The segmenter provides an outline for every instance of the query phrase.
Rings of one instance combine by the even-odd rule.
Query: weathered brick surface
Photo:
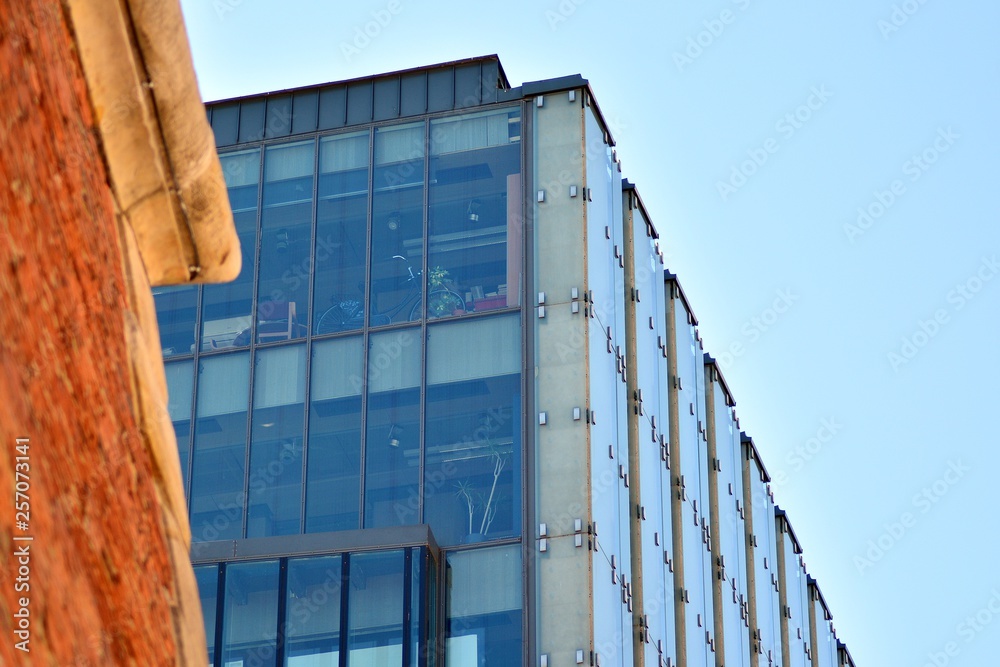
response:
[[[0,3],[0,397],[0,665],[158,665],[175,663],[174,581],[151,457],[143,445],[132,401],[133,381],[124,331],[127,294],[118,228],[80,69],[60,5],[37,0]],[[31,654],[14,650],[12,611],[20,594],[14,592],[14,529],[14,438],[30,436],[31,518]]]

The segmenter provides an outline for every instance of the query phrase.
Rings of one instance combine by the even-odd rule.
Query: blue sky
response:
[[[706,349],[722,361],[744,430],[753,436],[777,484],[774,494],[789,516],[836,620],[836,628],[860,665],[995,665],[1000,632],[1000,596],[1000,528],[994,503],[1000,448],[987,438],[995,429],[1000,368],[1000,187],[999,4],[978,0],[847,0],[814,4],[775,0],[712,0],[700,3],[580,0],[481,2],[356,1],[342,5],[314,0],[182,0],[202,95],[211,100],[497,53],[512,84],[579,73],[588,78],[614,131],[625,176],[636,183],[662,239],[669,268],[678,274],[699,318]]]

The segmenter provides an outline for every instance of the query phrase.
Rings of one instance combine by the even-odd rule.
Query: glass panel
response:
[[[425,445],[425,522],[431,525],[436,538],[442,546],[477,542],[520,534],[521,463],[520,422],[520,337],[519,316],[493,317],[428,327]]]
[[[297,345],[259,350],[255,356],[254,401],[248,494],[247,538],[300,533],[305,375],[305,346]]]
[[[275,664],[277,631],[279,560],[226,565],[225,587],[226,591],[223,625],[222,665],[229,667],[248,667],[252,665]]]
[[[165,364],[165,370],[168,392],[168,413],[173,425],[177,441],[181,471],[184,487],[186,494],[188,481],[187,472],[189,456],[191,416],[193,384],[193,360]]]
[[[397,551],[352,555],[350,559],[350,574],[348,636],[348,667],[393,667],[402,665],[403,622],[404,552]]]
[[[308,320],[308,297],[312,232],[312,213],[315,149],[315,141],[309,141],[266,147],[264,159],[264,182],[262,198],[260,263],[257,316],[258,322],[258,341],[262,343],[304,337]]]
[[[197,286],[168,286],[164,287],[154,287],[153,291],[163,356],[167,358],[175,355],[188,354],[194,351],[198,290]]]
[[[361,328],[364,320],[365,266],[367,254],[367,225],[369,158],[369,131],[320,138],[316,252],[314,268],[316,278],[314,289],[315,314],[314,333],[321,334]]]
[[[233,282],[203,286],[201,349],[205,350],[248,345],[256,251],[258,190],[260,163],[260,149],[253,149],[219,155],[227,187],[242,254],[242,266],[240,274]]]
[[[340,555],[314,558],[293,558],[288,561],[286,612],[284,636],[286,645],[283,665],[287,667],[338,667],[340,651],[341,593],[342,588]]]
[[[208,651],[208,665],[214,664],[218,587],[218,565],[194,567],[194,571],[199,591]]]
[[[361,402],[363,365],[363,338],[351,337],[314,342],[311,372],[311,400],[308,449],[306,505],[306,533],[358,529],[360,525]]]
[[[424,548],[411,548],[410,553],[411,560],[410,569],[410,589],[409,628],[410,652],[407,667],[418,667],[427,664],[427,645],[426,636],[423,630],[426,620],[424,611],[426,602],[426,583],[423,576],[424,566],[427,556]]]
[[[368,395],[365,456],[365,509],[364,526],[368,528],[419,523],[419,516],[420,376],[420,329],[406,329],[370,335],[368,364]]]
[[[207,541],[241,538],[242,534],[248,399],[249,395],[249,353],[238,353],[204,358],[200,362],[190,504],[192,535],[193,541]]]
[[[447,560],[447,617],[446,666],[453,667],[507,666],[521,664],[522,650],[522,571],[519,544],[489,549],[479,549],[449,553]]]
[[[424,122],[375,129],[375,165],[373,180],[370,323],[377,326],[419,317],[420,283],[418,279],[423,264],[423,236]]]
[[[443,317],[519,305],[522,252],[520,176],[520,108],[510,108],[435,120],[430,123],[430,179],[428,225],[428,317]]]

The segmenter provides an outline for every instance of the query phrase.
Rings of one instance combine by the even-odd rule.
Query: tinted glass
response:
[[[432,120],[430,132],[430,180],[428,222],[428,317],[446,317],[519,305],[521,259],[520,134],[520,110],[515,108]]]
[[[348,667],[358,667],[393,666],[402,664],[403,624],[404,620],[404,551],[352,555],[350,562],[350,574],[348,636]]]
[[[304,337],[308,320],[310,259],[312,243],[313,178],[315,166],[315,142],[310,140],[267,147],[264,157],[264,183],[262,197],[260,257],[257,315],[258,325],[257,339],[261,343]]]
[[[313,347],[311,381],[306,500],[306,532],[320,532],[359,529],[360,524],[361,405],[363,364],[363,339],[359,336],[316,342]]]
[[[522,663],[522,573],[519,544],[489,549],[480,549],[449,553],[447,561],[447,617],[446,666],[451,667],[464,667],[468,665],[505,667]]]
[[[300,533],[305,377],[305,345],[296,345],[259,350],[255,357],[254,391],[254,407],[249,471],[247,537],[259,537]]]
[[[154,298],[163,356],[167,358],[176,355],[188,354],[194,351],[198,288],[190,286],[153,287]]]
[[[365,266],[367,255],[367,221],[369,166],[369,131],[321,138],[320,142],[314,298],[315,306],[313,333],[322,334],[361,328],[364,322]]]
[[[213,664],[215,651],[215,637],[217,610],[218,586],[218,566],[214,565],[194,567],[194,570],[199,592],[208,651],[208,664]]]
[[[227,186],[242,255],[242,268],[237,278],[233,282],[204,286],[202,309],[201,350],[211,350],[249,344],[255,259],[256,254],[258,190],[260,163],[260,150],[258,148],[219,155]]]
[[[425,522],[430,524],[439,543],[443,545],[471,543],[519,534],[521,461],[520,424],[520,357],[521,345],[519,317],[515,315],[470,320],[432,326],[427,329],[427,403],[426,407]]]
[[[372,215],[371,283],[370,324],[376,326],[418,318],[423,255],[424,123],[419,122],[377,129],[374,138],[374,159]]]
[[[200,361],[190,503],[192,539],[196,541],[209,541],[242,537],[249,386],[249,353],[238,353],[204,358]]]
[[[174,428],[177,441],[181,470],[185,491],[187,490],[192,399],[193,383],[193,361],[181,361],[164,365],[168,391],[168,413]]]
[[[223,631],[222,664],[228,666],[274,664],[276,652],[279,560],[261,562],[232,564],[226,565]]]
[[[372,335],[369,340],[365,461],[365,528],[419,523],[420,385],[420,329],[405,329]]]
[[[287,571],[287,591],[284,635],[285,641],[285,652],[283,664],[287,667],[335,667],[339,665],[340,641],[341,597],[341,556],[326,557],[289,559]]]

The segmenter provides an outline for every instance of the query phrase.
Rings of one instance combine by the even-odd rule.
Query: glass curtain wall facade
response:
[[[244,253],[242,274],[230,284],[155,290],[170,399],[169,411],[177,436],[194,542],[205,543],[428,524],[445,552],[446,644],[464,663],[486,664],[487,654],[515,665],[522,650],[522,319],[523,269],[521,104],[481,110],[240,145],[219,153]],[[427,574],[408,574],[409,550],[199,565],[197,572],[206,610],[211,663],[307,665],[415,665],[433,652],[400,648],[403,639],[429,638],[402,629],[404,600],[395,600],[392,621],[380,593]],[[378,587],[351,588],[343,602],[292,626],[291,605],[326,575],[342,571],[346,583],[363,570]],[[496,571],[488,586],[478,579],[484,567]]]
[[[215,104],[209,110],[243,255],[241,274],[232,283],[154,290],[169,392],[168,412],[176,433],[193,538],[192,559],[202,600],[210,666],[217,667],[471,667],[562,664],[775,667],[853,665],[815,583],[807,575],[789,520],[776,506],[757,448],[741,427],[719,364],[704,351],[697,319],[676,277],[666,271],[660,238],[633,184],[623,180],[611,133],[585,80],[577,75],[510,88],[494,56]]]

